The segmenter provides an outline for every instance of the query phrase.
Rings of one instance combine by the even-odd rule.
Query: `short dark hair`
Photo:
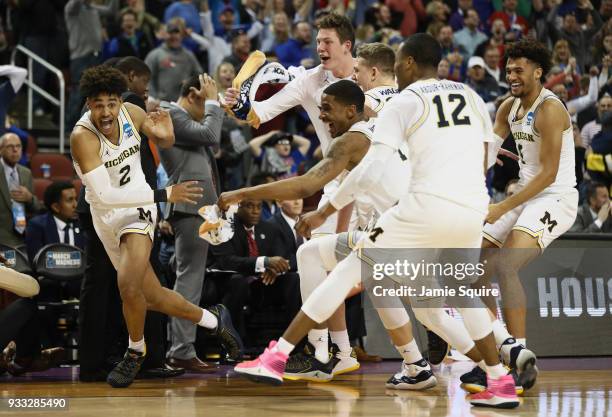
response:
[[[595,181],[590,181],[592,182],[588,182],[586,189],[587,202],[592,198],[596,196],[597,190],[598,188],[602,187],[606,189],[607,191],[607,187],[604,183]]]
[[[358,48],[356,56],[365,60],[368,66],[373,67],[377,67],[381,72],[392,75],[394,72],[395,54],[392,48],[380,42],[376,42],[374,43],[367,43],[362,45]]]
[[[101,65],[114,68],[117,64],[122,58],[120,57],[111,57],[104,61]]]
[[[334,13],[331,13],[321,18],[317,26],[317,30],[324,29],[334,29],[336,32],[341,43],[348,41],[352,42],[351,43],[351,50],[355,44],[355,32],[350,20],[348,17]]]
[[[436,69],[442,57],[442,51],[439,42],[431,35],[424,33],[417,33],[410,36],[402,43],[400,51],[402,57],[405,58],[411,56],[418,65],[423,66],[431,67]]]
[[[124,75],[118,70],[114,68],[102,65],[86,69],[80,79],[80,92],[83,97],[92,98],[102,94],[116,95],[120,97],[127,89],[127,81]]]
[[[200,87],[200,84],[199,75],[195,75],[183,81],[181,85],[181,89],[180,93],[181,97],[186,97],[188,96],[190,92],[192,87],[199,91]]]
[[[123,58],[122,58],[115,64],[115,68],[116,68],[126,76],[132,71],[138,76],[151,76],[151,70],[144,61],[134,56],[128,56]]]
[[[354,82],[347,80],[340,80],[328,86],[322,93],[332,96],[341,103],[347,105],[355,105],[358,112],[362,113],[364,110],[365,95],[359,86]]]
[[[257,174],[252,177],[250,182],[251,186],[255,186],[259,185],[266,184],[268,183],[267,179],[271,177],[275,179],[276,181],[277,177],[277,174],[270,172],[265,172],[265,171]]]
[[[47,209],[52,212],[51,206],[55,203],[59,203],[61,199],[62,192],[67,189],[73,189],[75,188],[73,184],[69,182],[65,181],[55,181],[48,186],[45,190],[44,195],[44,204]]]
[[[124,16],[127,15],[132,15],[137,21],[138,17],[137,13],[133,10],[129,8],[120,13],[119,18],[119,22],[122,22]]]
[[[546,75],[548,74],[552,66],[551,54],[543,44],[531,38],[524,38],[507,46],[505,52],[505,62],[509,59],[514,59],[525,58],[538,66],[542,69],[542,75],[539,80],[544,84]]]

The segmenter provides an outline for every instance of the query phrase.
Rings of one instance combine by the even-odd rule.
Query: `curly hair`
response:
[[[551,55],[547,48],[542,43],[530,38],[525,38],[511,44],[506,48],[505,55],[506,62],[510,58],[514,59],[525,58],[538,66],[542,69],[542,75],[539,80],[544,84],[546,75],[548,74],[552,66]]]
[[[114,95],[121,96],[127,89],[127,81],[124,75],[118,70],[116,68],[100,65],[88,69],[83,72],[80,81],[80,92],[83,97],[92,98],[102,94]]]
[[[317,26],[317,30],[324,29],[333,29],[335,30],[340,41],[342,43],[350,40],[352,49],[355,45],[355,32],[350,20],[350,19],[345,16],[334,13],[330,13],[321,18]]]

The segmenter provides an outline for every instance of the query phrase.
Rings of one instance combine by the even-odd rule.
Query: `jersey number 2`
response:
[[[462,112],[466,105],[466,101],[464,96],[459,94],[448,94],[448,102],[451,103],[458,101],[458,103],[453,111],[451,115],[453,124],[457,126],[460,125],[470,125],[471,122],[469,116],[460,117],[460,113]],[[450,126],[450,123],[447,119],[444,111],[444,107],[441,96],[437,94],[432,100],[437,107],[438,117],[438,127],[441,128]]]
[[[123,186],[130,182],[130,176],[129,178],[130,169],[130,165],[126,165],[126,166],[122,168],[119,172],[121,174],[122,174],[119,184],[121,186]]]

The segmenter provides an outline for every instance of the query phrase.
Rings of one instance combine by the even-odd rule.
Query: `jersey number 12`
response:
[[[466,101],[464,96],[460,94],[448,94],[448,102],[451,103],[458,102],[451,114],[452,118],[452,122],[455,126],[462,125],[470,125],[471,123],[469,116],[459,117],[466,105]],[[441,95],[436,95],[432,100],[436,106],[438,114],[438,127],[441,128],[450,126],[450,122],[447,120]]]

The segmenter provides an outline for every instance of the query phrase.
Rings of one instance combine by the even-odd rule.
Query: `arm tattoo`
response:
[[[327,176],[329,172],[333,170],[337,162],[347,159],[346,158],[348,150],[348,145],[345,141],[339,140],[335,140],[329,150],[328,155],[311,170],[313,175],[318,178]]]

